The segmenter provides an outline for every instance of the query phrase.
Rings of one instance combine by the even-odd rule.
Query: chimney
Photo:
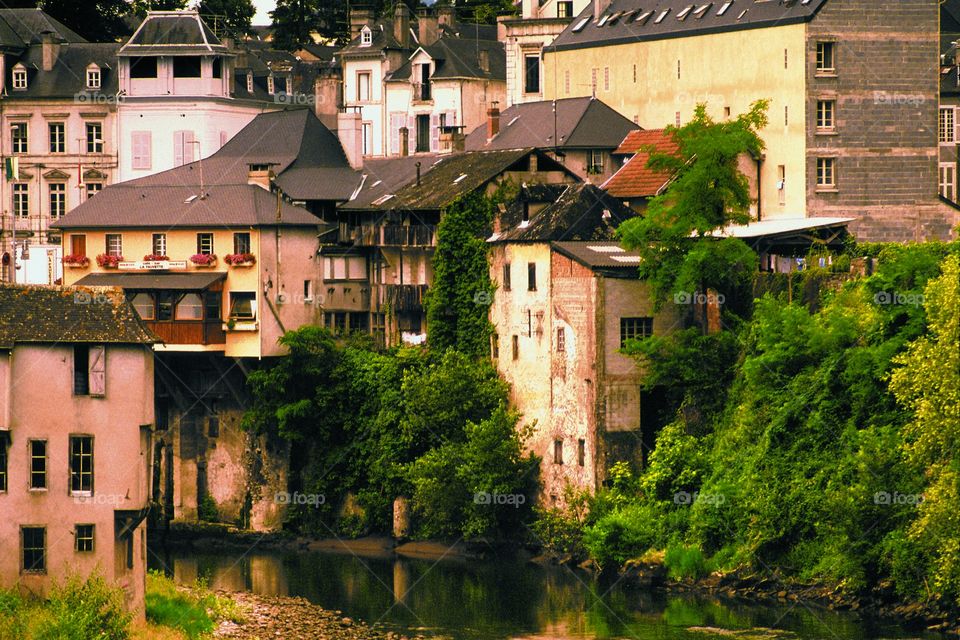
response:
[[[315,102],[315,113],[318,117],[322,115],[334,115],[338,113],[339,105],[339,94],[341,83],[340,79],[337,74],[326,72],[319,73],[315,80],[314,92]]]
[[[406,48],[410,46],[410,13],[408,7],[401,1],[396,7],[394,19],[394,37],[399,42],[401,47]]]
[[[593,12],[593,20],[598,21],[602,13],[610,4],[610,0],[593,0],[594,11]]]
[[[481,70],[485,72],[490,72],[489,55],[489,51],[485,49],[480,49],[478,53],[478,65]]]
[[[506,42],[507,36],[507,28],[506,21],[512,18],[512,16],[497,16],[497,39],[500,43]]]
[[[42,53],[42,71],[51,71],[55,65],[59,52],[60,46],[59,36],[51,31],[45,31],[41,33]]]
[[[233,37],[225,36],[221,38],[221,44],[229,50],[235,50],[235,41]]]
[[[429,8],[422,7],[417,10],[418,28],[418,36],[419,44],[423,46],[428,46],[434,44],[438,38],[438,20],[436,15],[432,15]]]
[[[500,116],[499,103],[493,100],[491,108],[487,112],[488,119],[487,122],[488,141],[492,140],[499,133],[500,127]]]
[[[358,169],[363,168],[363,138],[361,114],[357,111],[339,112],[337,118],[337,134],[351,168]]]
[[[351,39],[358,35],[362,27],[366,25],[372,27],[373,21],[373,10],[367,6],[359,5],[351,8],[349,13],[350,35]]]
[[[437,9],[437,18],[439,26],[445,26],[455,31],[457,25],[456,18],[455,7],[451,6],[442,6]]]
[[[250,164],[248,167],[248,184],[260,187],[269,191],[271,188],[271,183],[275,176],[269,165],[257,164]]]
[[[409,155],[409,130],[406,126],[399,128],[400,148],[400,154],[403,158]]]

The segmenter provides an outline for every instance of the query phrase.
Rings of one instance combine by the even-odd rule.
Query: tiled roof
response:
[[[580,14],[545,50],[564,50],[622,44],[644,41],[785,25],[809,21],[828,0],[780,0],[776,1],[736,0],[716,0],[712,2],[692,2],[688,0],[660,0],[655,4],[641,0],[614,0],[598,16],[593,15],[594,3],[589,3]]]
[[[150,344],[157,341],[157,337],[144,326],[136,312],[127,300],[122,290],[110,287],[51,287],[2,284],[0,290],[0,346],[9,348],[18,343],[99,343]]]
[[[647,167],[650,154],[642,148],[651,146],[664,153],[676,154],[679,149],[675,141],[662,129],[634,131],[630,133],[617,149],[616,154],[635,154],[614,174],[602,186],[609,194],[617,198],[654,197],[670,180],[671,176],[667,173],[655,171]]]
[[[204,22],[196,10],[182,11],[151,11],[131,37],[120,50],[120,55],[166,55],[208,53],[227,53],[227,49]]]
[[[598,99],[588,97],[556,99],[556,118],[554,114],[554,101],[542,101],[513,105],[500,113],[500,133],[487,143],[487,124],[480,125],[467,136],[465,144],[467,150],[487,150],[532,147],[543,149],[563,148],[596,149],[615,149],[627,133],[640,127]]]
[[[622,272],[622,276],[637,277],[637,270],[640,264],[640,255],[636,251],[626,250],[616,241],[561,241],[552,243],[552,247],[559,252],[591,269],[604,271],[613,270]]]
[[[505,81],[506,77],[506,57],[503,43],[487,40],[471,40],[454,37],[442,37],[433,44],[421,48],[436,62],[436,68],[430,79],[437,80],[459,78],[483,79]],[[413,64],[408,60],[388,76],[387,81],[410,81]],[[488,62],[486,70],[480,66],[480,51],[486,52]]]
[[[421,176],[425,175],[443,156],[435,154],[419,154],[414,156],[366,159],[361,174],[361,182],[350,199],[338,208],[346,210],[360,210],[379,209],[379,204],[384,204],[398,191],[406,185],[415,181],[418,162],[420,166]],[[387,199],[374,206],[381,198]]]

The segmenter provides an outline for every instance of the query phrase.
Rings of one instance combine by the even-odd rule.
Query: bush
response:
[[[219,515],[218,506],[211,494],[205,493],[202,497],[198,506],[198,516],[199,520],[207,522],[219,522]]]
[[[156,571],[150,571],[147,576],[146,607],[146,619],[156,624],[182,630],[190,640],[195,640],[213,631],[214,622],[206,607],[211,603],[209,598],[179,587],[171,579]]]
[[[584,533],[584,544],[591,557],[602,567],[619,567],[630,559],[637,558],[650,549],[656,547],[663,538],[664,515],[656,506],[649,504],[635,504],[619,509],[601,517],[598,521],[588,527]]]
[[[128,627],[132,616],[126,611],[123,592],[120,588],[108,585],[100,574],[94,574],[84,580],[78,576],[69,576],[64,583],[53,585],[45,610],[49,615],[43,617],[33,636],[37,640],[125,640],[128,636]]]
[[[26,636],[27,606],[18,592],[11,590],[0,590],[0,640],[19,640]]]
[[[664,563],[671,578],[676,579],[691,579],[695,580],[703,577],[710,573],[707,562],[699,547],[673,544],[668,547],[664,556]]]

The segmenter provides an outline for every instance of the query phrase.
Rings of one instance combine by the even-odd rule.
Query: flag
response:
[[[15,181],[19,180],[19,158],[15,156],[5,158],[5,170],[7,181]]]

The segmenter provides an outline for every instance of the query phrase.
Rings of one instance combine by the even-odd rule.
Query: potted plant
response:
[[[148,262],[154,262],[169,261],[169,257],[165,255],[157,254],[148,254],[143,257],[143,261]]]
[[[123,256],[118,256],[107,254],[99,254],[96,259],[98,265],[103,268],[117,268],[120,262],[124,260]]]
[[[198,267],[213,267],[217,261],[217,256],[214,254],[196,254],[190,257],[190,262]]]
[[[226,255],[224,259],[226,264],[236,267],[245,267],[254,265],[256,262],[256,257],[251,253],[239,253]]]
[[[65,255],[62,260],[64,265],[70,268],[85,268],[89,266],[90,260],[87,256],[79,254],[74,254],[70,255]]]

